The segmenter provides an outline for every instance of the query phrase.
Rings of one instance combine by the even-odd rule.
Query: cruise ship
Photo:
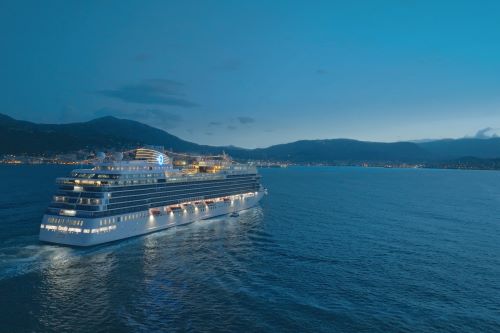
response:
[[[75,246],[90,246],[145,234],[217,216],[236,213],[256,205],[267,191],[260,185],[260,177],[254,166],[235,163],[226,155],[208,157],[192,156],[173,161],[160,147],[144,147],[128,153],[128,157],[121,153],[115,153],[108,156],[100,152],[92,168],[73,170],[69,177],[57,178],[57,190],[43,217],[40,227],[40,241]]]

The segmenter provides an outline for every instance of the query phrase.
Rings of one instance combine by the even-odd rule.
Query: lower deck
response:
[[[164,207],[160,207],[141,212],[119,215],[106,218],[95,219],[72,217],[71,218],[51,215],[44,215],[40,228],[40,241],[75,246],[90,246],[118,240],[153,232],[176,226],[187,224],[192,222],[243,210],[256,205],[264,194],[264,190],[254,193],[223,198],[215,200],[193,202]]]

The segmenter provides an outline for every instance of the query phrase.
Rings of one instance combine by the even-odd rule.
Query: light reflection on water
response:
[[[92,255],[77,250],[60,247],[57,254],[47,259],[49,261],[42,274],[40,288],[40,312],[38,316],[40,327],[51,330],[57,330],[61,328],[68,329],[76,324],[85,324],[85,318],[92,314],[90,304],[98,304],[106,306],[106,296],[112,286],[109,277],[116,259],[112,253],[96,253]],[[101,314],[93,317],[98,321]],[[68,304],[68,307],[62,307],[61,304]]]
[[[138,311],[137,306],[162,308],[171,311],[178,311],[183,307],[179,300],[190,295],[189,284],[194,283],[192,274],[199,271],[201,280],[211,284],[222,285],[231,281],[226,279],[208,282],[216,275],[227,273],[227,271],[244,269],[235,258],[228,256],[220,251],[236,251],[231,255],[235,257],[242,238],[246,238],[248,230],[258,228],[263,216],[262,209],[258,207],[243,211],[238,218],[220,217],[202,221],[198,221],[186,226],[178,227],[106,245],[85,249],[43,244],[31,245],[9,251],[18,253],[11,255],[9,266],[14,267],[20,265],[21,261],[27,261],[25,269],[17,272],[18,276],[36,271],[41,277],[35,299],[38,304],[35,327],[42,330],[57,331],[71,330],[72,327],[88,325],[89,316],[92,318],[92,326],[113,329],[122,325],[145,331],[144,321],[161,326],[173,325],[181,319],[176,315],[168,316],[162,311]],[[223,259],[226,255],[227,265],[218,267],[216,262]],[[120,322],[110,326],[109,319],[116,316]],[[127,286],[126,290],[117,291],[116,287],[122,287]],[[214,242],[221,242],[216,248],[212,246]],[[135,305],[131,310],[127,303]],[[7,278],[5,269],[2,277]],[[11,278],[17,274],[10,274]],[[120,301],[115,303],[117,297]]]

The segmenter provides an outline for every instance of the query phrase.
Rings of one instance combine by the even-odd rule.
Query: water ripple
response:
[[[500,275],[500,224],[496,213],[500,195],[496,185],[500,182],[500,173],[426,170],[397,170],[354,168],[296,168],[263,170],[263,179],[270,193],[259,206],[243,212],[236,218],[220,217],[114,243],[86,249],[77,249],[41,244],[37,242],[38,223],[51,190],[53,177],[65,173],[55,168],[38,169],[34,174],[27,168],[3,170],[6,184],[0,184],[0,194],[12,188],[13,196],[0,199],[0,321],[5,331],[68,332],[165,332],[169,331],[216,332],[254,331],[381,332],[494,332],[500,325],[500,288],[497,280]],[[24,173],[30,173],[41,185],[37,187],[29,186],[34,179],[23,181]],[[26,208],[22,216],[18,213],[20,205]],[[19,179],[17,187],[9,183],[13,179]]]

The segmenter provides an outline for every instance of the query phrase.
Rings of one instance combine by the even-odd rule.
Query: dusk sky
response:
[[[490,127],[494,133],[500,126],[500,1],[494,1],[245,1],[4,1],[0,1],[0,112],[18,119],[48,123],[84,121],[107,115],[136,120],[161,128],[184,139],[204,144],[260,147],[302,139],[345,138],[380,141],[472,136],[479,130]]]

